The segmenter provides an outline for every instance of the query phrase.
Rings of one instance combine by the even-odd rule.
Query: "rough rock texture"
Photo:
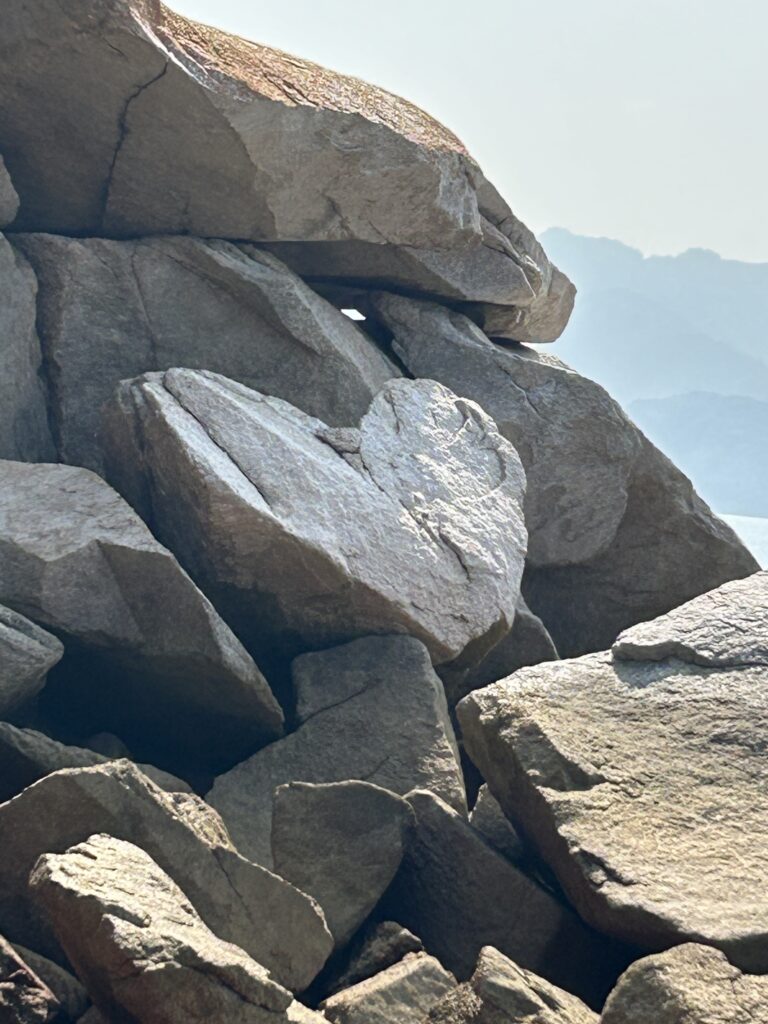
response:
[[[481,951],[474,973],[469,981],[446,995],[430,1012],[424,1024],[433,1024],[599,1024],[599,1017],[577,998],[520,967],[492,947],[485,947]],[[654,1018],[650,1017],[642,1024],[655,1024]]]
[[[524,855],[524,846],[514,826],[509,822],[495,798],[486,784],[482,784],[478,796],[469,818],[470,823],[491,845],[508,859],[515,863],[521,861]]]
[[[61,460],[98,470],[102,466],[99,440],[100,410],[120,380],[178,365],[214,370],[267,393],[278,395],[332,425],[356,425],[380,387],[400,372],[351,321],[313,291],[271,255],[249,247],[246,252],[231,243],[191,238],[155,238],[124,241],[67,238],[48,235],[19,235],[13,241],[29,258],[38,277],[38,327],[47,360],[57,368],[51,379],[51,411]]]
[[[4,162],[2,155],[0,155],[0,228],[7,226],[13,221],[18,211],[19,199],[11,179]]]
[[[14,945],[16,952],[27,965],[50,990],[58,1001],[67,1020],[76,1021],[88,1010],[90,998],[82,983],[67,970],[45,957],[22,946]]]
[[[521,509],[525,483],[518,455],[482,410],[432,381],[393,380],[378,393],[358,430],[335,430],[287,405],[211,373],[176,369],[123,385],[107,422],[111,424],[110,463],[119,486],[136,507],[148,509],[150,521],[251,649],[297,653],[373,633],[408,632],[425,642],[436,664],[456,659],[469,644],[476,658],[506,631],[513,619],[527,539]]]
[[[60,1010],[60,1003],[48,987],[10,944],[0,935],[0,1020],[5,1024],[52,1024],[56,1020]]]
[[[44,687],[47,672],[61,659],[64,649],[60,641],[20,614],[0,605],[0,714],[4,715],[26,700],[35,696]]]
[[[488,844],[466,821],[433,794],[423,791],[410,794],[408,798],[416,814],[416,825],[401,868],[387,898],[386,911],[420,937],[426,948],[462,981],[470,978],[482,946],[492,945],[523,966],[591,1001],[601,1001],[625,963],[620,951],[584,926],[575,915]]]
[[[356,641],[335,649],[301,656],[291,666],[296,693],[298,729],[283,739],[269,746],[217,779],[207,799],[221,814],[240,852],[266,867],[271,865],[270,840],[274,790],[289,782],[327,783],[361,779],[403,796],[415,787],[433,789],[454,807],[466,814],[465,794],[458,753],[443,689],[431,666],[426,648],[417,640],[406,637],[374,637]]]
[[[282,713],[255,664],[169,552],[157,543],[141,520],[113,490],[91,472],[73,467],[2,462],[0,466],[0,600],[64,638],[67,649],[59,689],[60,704],[79,726],[113,727],[130,741],[136,733],[136,754],[154,762],[153,750],[167,761],[175,752],[229,764],[281,733]]]
[[[41,349],[36,326],[36,305],[37,283],[34,273],[23,255],[14,249],[4,236],[0,235],[0,362],[0,459],[44,460],[55,458],[55,451],[48,423],[45,387],[41,378],[43,373]]]
[[[62,771],[46,777],[0,808],[0,833],[4,838],[4,853],[0,866],[0,926],[11,938],[55,958],[60,954],[46,921],[31,905],[26,882],[38,856],[47,852],[61,853],[99,831],[142,847],[179,886],[205,922],[220,938],[239,944],[290,989],[302,989],[312,981],[332,949],[332,939],[315,904],[293,886],[226,847],[211,841],[175,803],[128,762],[116,762],[100,767]]]
[[[413,815],[409,805],[403,798],[368,782],[346,781],[322,785],[294,782],[278,787],[274,797],[271,836],[273,864],[278,874],[315,899],[322,909],[337,947],[345,946],[379,901],[399,868]]]
[[[723,954],[707,946],[684,944],[666,952],[642,959],[633,964],[622,977],[606,1003],[600,1024],[728,1024],[768,1024],[768,978],[747,976],[731,965]]]
[[[334,974],[326,989],[329,995],[350,987],[376,975],[402,960],[408,954],[423,951],[423,944],[419,938],[396,922],[384,921],[368,926],[350,946],[348,959],[342,968]]]
[[[470,695],[457,707],[465,746],[506,812],[553,870],[581,917],[599,929],[650,950],[691,939],[720,947],[734,963],[746,970],[768,971],[768,912],[764,901],[754,898],[768,869],[768,765],[764,754],[768,729],[768,697],[764,668],[707,669],[674,660],[660,663],[613,661],[606,653],[519,670],[513,677]]]
[[[655,620],[637,625],[622,633],[613,646],[613,655],[626,660],[661,661],[672,657],[703,666],[722,666],[735,667],[747,665],[768,666],[768,572],[759,572],[744,579],[730,582],[713,591],[700,596]]]
[[[292,994],[271,978],[268,971],[235,945],[221,940],[207,928],[183,893],[144,850],[107,835],[97,835],[61,854],[45,854],[37,863],[29,881],[33,893],[51,919],[59,940],[102,1013],[121,1019],[141,1020],[143,1024],[186,1024],[215,1020],[236,1024],[276,1024],[287,1019],[285,1012],[292,1001]]]
[[[443,995],[455,986],[455,980],[436,959],[423,953],[408,954],[403,960],[374,976],[332,996],[320,1005],[326,1016],[334,1024],[403,1024],[407,1021],[420,1021]]]

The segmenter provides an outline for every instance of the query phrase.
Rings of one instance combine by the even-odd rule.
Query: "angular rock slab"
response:
[[[0,866],[0,926],[12,939],[59,960],[60,951],[45,917],[32,906],[26,880],[38,857],[44,853],[61,853],[99,831],[136,845],[146,852],[180,887],[205,922],[220,938],[241,946],[286,986],[300,991],[314,979],[332,949],[332,940],[320,911],[311,899],[283,880],[213,839],[200,825],[199,816],[191,820],[186,808],[155,786],[128,762],[115,762],[102,767],[59,771],[35,784],[14,799],[0,806],[0,833],[5,851]]]
[[[9,1024],[51,1024],[58,1019],[61,1005],[49,988],[23,959],[10,943],[0,936],[0,1020]]]
[[[316,900],[323,912],[337,948],[344,947],[378,903],[400,866],[413,814],[407,802],[389,791],[366,782],[346,781],[322,785],[294,782],[278,787],[274,798],[271,837],[273,863],[277,873]]]
[[[292,670],[296,696],[298,729],[283,739],[267,747],[216,780],[207,800],[220,812],[239,850],[251,859],[268,867],[272,864],[270,841],[275,788],[289,782],[330,783],[361,779],[403,796],[415,787],[432,789],[459,811],[466,814],[466,801],[458,751],[442,686],[432,668],[426,647],[410,637],[371,637],[332,650],[304,655],[293,662]]]
[[[430,1012],[424,1024],[524,1024],[599,1024],[599,1016],[576,997],[523,969],[492,947],[486,947],[481,950],[476,969],[470,980],[445,996]],[[650,1016],[645,1024],[650,1024],[655,1019]]]
[[[100,471],[102,463],[99,440],[100,410],[120,380],[178,365],[213,370],[270,394],[284,398],[333,425],[356,425],[382,384],[401,373],[355,325],[272,256],[248,246],[246,251],[227,242],[189,238],[154,238],[131,241],[70,238],[48,235],[15,235],[13,243],[24,252],[38,275],[38,324],[46,359],[57,368],[51,379],[51,409],[61,460]]]
[[[573,912],[527,876],[482,838],[476,830],[432,793],[421,791],[408,795],[416,816],[416,824],[400,871],[388,895],[384,910],[419,936],[427,949],[462,982],[472,975],[481,948],[491,944],[520,965],[599,1005],[627,961],[622,950],[586,928]]]
[[[698,665],[736,667],[746,665],[768,666],[768,572],[759,572],[744,579],[732,581],[683,605],[652,621],[639,624],[621,633],[613,647],[613,654],[621,659],[643,661],[661,661],[672,657]]]
[[[14,220],[18,211],[19,203],[19,199],[3,159],[2,155],[0,155],[0,228],[7,226]]]
[[[288,1021],[285,1012],[292,1001],[292,994],[271,978],[269,972],[237,946],[223,941],[207,928],[183,892],[142,849],[107,835],[96,835],[61,854],[46,854],[39,859],[30,878],[30,889],[51,920],[60,943],[100,1009],[109,1018],[139,1020],[148,1024],[176,1024],[217,1020],[240,1024]]]
[[[370,634],[406,632],[424,641],[436,664],[456,659],[469,645],[476,658],[512,625],[527,540],[521,506],[526,482],[518,455],[480,408],[431,381],[394,380],[383,386],[357,430],[334,430],[289,405],[207,372],[176,369],[123,384],[107,420],[111,439],[109,464],[132,504],[148,511],[152,524],[251,649],[294,654]]]
[[[257,666],[169,552],[160,545],[130,507],[98,477],[86,470],[63,466],[0,462],[0,600],[64,638],[69,654],[60,669],[69,671],[59,690],[59,703],[78,727],[113,727],[128,738],[142,759],[154,761],[153,751],[171,761],[176,753],[220,764],[236,760],[281,733],[282,713]]]
[[[498,802],[489,790],[487,784],[483,784],[480,788],[475,804],[469,817],[470,824],[499,852],[513,863],[520,863],[525,855],[525,847],[514,827],[505,816]]]
[[[348,959],[338,971],[334,973],[326,989],[329,995],[350,987],[368,979],[401,961],[406,955],[423,951],[421,940],[407,929],[392,921],[384,921],[366,927],[350,946]]]
[[[44,686],[47,673],[61,658],[65,649],[59,640],[24,617],[0,604],[0,715],[5,715],[19,704],[35,696]]]
[[[722,953],[707,946],[684,944],[666,952],[647,957],[634,963],[622,977],[606,1003],[601,1020],[602,1024],[745,1024],[768,1024],[768,978],[745,975],[731,965]]]
[[[606,653],[519,670],[514,676],[468,696],[457,709],[466,748],[505,811],[552,869],[580,916],[600,930],[650,951],[685,941],[700,941],[721,948],[736,965],[751,971],[768,971],[768,904],[755,896],[768,869],[768,767],[764,751],[768,736],[768,691],[764,668],[710,670],[676,661],[657,663],[613,661]]]
[[[401,1024],[405,1021],[421,1021],[436,1002],[456,985],[455,978],[435,959],[424,953],[408,954],[403,960],[374,976],[332,996],[320,1005],[326,1016],[334,1024]]]

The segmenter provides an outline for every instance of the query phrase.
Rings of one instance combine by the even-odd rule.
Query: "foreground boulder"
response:
[[[86,470],[62,466],[1,462],[0,473],[0,600],[63,638],[68,649],[51,703],[85,737],[96,728],[109,728],[126,737],[142,759],[155,761],[154,753],[165,761],[192,756],[215,763],[230,763],[281,733],[282,713],[258,668],[169,552],[160,545],[130,507],[98,477]]]
[[[259,864],[272,866],[270,844],[275,788],[289,782],[330,783],[361,779],[403,796],[415,787],[432,789],[461,813],[466,813],[466,801],[458,751],[442,685],[433,671],[425,645],[410,637],[369,637],[332,650],[308,654],[295,660],[292,667],[298,728],[287,737],[267,747],[217,779],[207,799],[220,812],[239,850]]]
[[[51,1024],[58,1019],[61,1005],[49,988],[5,939],[0,935],[0,1020],[9,1024]]]
[[[247,253],[230,243],[190,238],[154,238],[124,241],[77,239],[48,235],[15,235],[13,244],[28,257],[38,276],[38,326],[46,359],[57,368],[50,381],[50,406],[61,461],[100,470],[100,410],[120,380],[179,365],[209,369],[289,401],[332,425],[356,425],[380,387],[400,372],[351,321],[313,291],[271,255],[249,247]]]
[[[18,211],[19,203],[19,199],[4,162],[2,155],[0,155],[0,228],[7,226],[13,221]]]
[[[768,861],[768,792],[764,751],[768,736],[768,691],[763,668],[708,669],[673,660],[659,663],[614,661],[608,653],[523,669],[510,678],[467,696],[457,709],[466,748],[507,814],[548,863],[580,915],[598,929],[650,951],[688,940],[719,946],[736,965],[751,971],[768,971],[768,906],[755,898]]]
[[[642,959],[633,964],[622,977],[606,1003],[601,1020],[602,1024],[735,1024],[766,1024],[768,1020],[768,978],[746,976],[729,963],[722,953],[707,946],[684,944],[666,952]]]
[[[298,653],[372,633],[407,632],[425,642],[436,664],[456,659],[470,645],[476,658],[512,625],[527,541],[521,508],[526,480],[517,454],[482,410],[432,381],[393,380],[380,391],[357,429],[335,430],[284,403],[207,372],[176,369],[122,385],[108,420],[110,463],[119,485],[135,506],[147,509],[149,520],[245,642],[261,656]]]
[[[47,673],[61,659],[64,649],[59,640],[23,616],[0,604],[0,714],[6,715],[18,705],[35,696],[44,687]]]
[[[4,838],[4,855],[0,864],[0,926],[10,938],[55,958],[61,955],[46,919],[31,904],[26,880],[38,857],[45,852],[59,853],[101,831],[140,847],[174,880],[205,922],[220,938],[236,943],[265,966],[280,982],[295,991],[305,988],[321,969],[333,945],[322,915],[312,900],[285,881],[211,838],[209,829],[199,827],[199,812],[190,818],[187,808],[159,790],[129,762],[117,762],[99,767],[58,772],[43,779],[0,808],[0,833]]]

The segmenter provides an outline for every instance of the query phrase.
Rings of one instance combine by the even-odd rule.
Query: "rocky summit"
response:
[[[574,306],[575,289],[453,134],[411,103],[374,86],[179,16],[155,0],[3,0],[0,20],[0,1024],[768,1024],[768,575],[604,389],[537,345],[557,340]]]

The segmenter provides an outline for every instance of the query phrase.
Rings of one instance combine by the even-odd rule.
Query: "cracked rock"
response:
[[[158,543],[135,513],[106,483],[87,470],[64,466],[0,462],[0,600],[65,639],[67,654],[43,694],[75,723],[85,737],[96,728],[110,728],[127,738],[140,758],[155,762],[155,752],[165,760],[191,755],[218,764],[230,763],[281,733],[282,713],[258,668],[169,552]]]
[[[0,155],[0,228],[7,226],[14,220],[18,211],[19,199],[3,159],[2,155]]]
[[[349,319],[321,298],[270,254],[220,241],[189,238],[154,238],[125,241],[69,238],[49,235],[16,235],[14,241],[32,263],[39,281],[38,323],[47,360],[58,368],[51,380],[51,409],[61,461],[100,470],[102,462],[99,440],[100,410],[120,380],[178,365],[208,369],[287,400],[332,425],[357,424],[380,387],[400,372]]]
[[[0,806],[0,833],[4,838],[4,855],[0,864],[0,928],[12,939],[59,960],[62,955],[45,916],[31,903],[26,880],[38,857],[45,852],[60,853],[97,832],[105,832],[141,848],[175,881],[208,927],[220,938],[237,944],[267,968],[278,981],[295,991],[303,989],[316,977],[332,948],[332,940],[320,911],[309,897],[272,873],[240,856],[231,846],[222,845],[201,822],[199,809],[192,817],[186,804],[156,787],[131,764],[124,761],[91,768],[59,771],[34,784],[14,799]]]
[[[649,951],[694,940],[718,947],[742,970],[768,972],[768,911],[764,900],[754,898],[768,867],[768,779],[765,750],[768,733],[768,701],[763,668],[709,669],[674,660],[659,662],[621,662],[604,653],[522,669],[510,678],[467,696],[457,709],[466,748],[509,817],[555,873],[566,894],[583,919],[601,931]]]
[[[466,814],[466,802],[458,752],[442,685],[433,671],[425,646],[411,637],[370,637],[330,650],[305,655],[293,661],[292,672],[296,695],[298,729],[283,739],[269,746],[217,779],[207,799],[221,814],[239,850],[265,867],[272,864],[270,843],[275,788],[290,782],[329,783],[360,779],[402,796],[415,787],[432,789],[459,811]]]
[[[108,416],[110,467],[128,499],[147,514],[160,539],[172,549],[258,659],[290,655],[371,634],[407,632],[425,642],[435,663],[478,659],[512,624],[527,541],[521,506],[526,481],[518,456],[481,409],[432,381],[393,380],[383,387],[362,420],[353,453],[348,430],[339,445],[326,426],[285,403],[208,372],[176,369],[122,384]]]
[[[52,1024],[59,1019],[61,1005],[50,989],[12,946],[0,935],[0,1019],[6,1024]]]
[[[20,704],[36,695],[44,687],[47,673],[61,659],[64,649],[59,640],[20,614],[0,605],[0,714],[5,715]]]

